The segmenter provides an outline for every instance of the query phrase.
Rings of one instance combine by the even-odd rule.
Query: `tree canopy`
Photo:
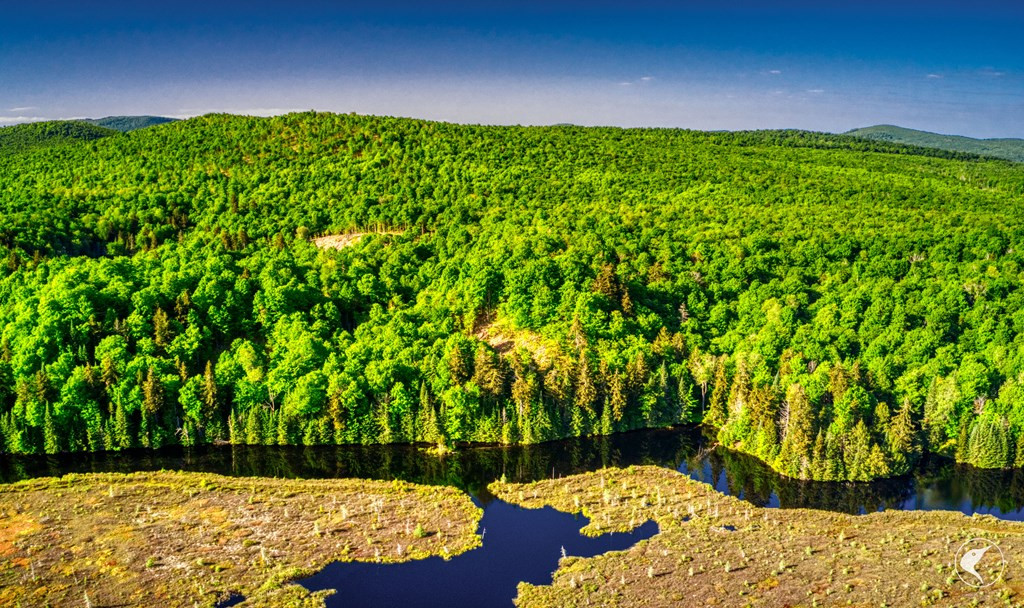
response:
[[[269,118],[211,115],[95,140],[0,153],[0,256],[0,446],[7,452],[53,452],[228,441],[237,443],[528,442],[701,421],[714,425],[723,444],[757,455],[788,475],[820,479],[867,479],[904,473],[925,449],[986,467],[1024,466],[1024,311],[1022,291],[1024,167],[1012,163],[928,152],[893,144],[796,131],[716,133],[658,129],[463,126],[406,119],[305,113]],[[349,235],[321,248],[326,235]]]

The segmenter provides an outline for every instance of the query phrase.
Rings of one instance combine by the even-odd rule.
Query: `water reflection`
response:
[[[605,467],[652,464],[676,469],[723,492],[740,497],[760,506],[790,508],[803,507],[857,513],[888,509],[956,510],[966,513],[988,513],[1007,519],[1024,520],[1024,470],[1002,471],[981,470],[937,458],[924,461],[911,476],[868,483],[837,483],[803,482],[782,477],[754,458],[719,448],[709,448],[710,441],[695,427],[632,432],[604,438],[583,438],[532,446],[467,448],[443,457],[432,456],[415,446],[330,446],[316,447],[242,446],[208,446],[192,449],[136,450],[118,453],[82,454],[42,457],[0,456],[0,481],[9,482],[25,478],[78,472],[129,471],[171,469],[208,472],[230,475],[299,478],[353,477],[451,485],[477,495],[492,481],[504,476],[507,480],[521,482],[564,476]]]

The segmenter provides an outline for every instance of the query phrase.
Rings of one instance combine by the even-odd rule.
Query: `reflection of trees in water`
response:
[[[5,456],[0,459],[0,483],[41,476],[58,476],[71,472],[126,472],[143,470],[176,469],[240,476],[264,476],[288,478],[358,477],[460,487],[486,501],[486,485],[504,476],[508,481],[527,482],[591,471],[609,466],[656,465],[687,470],[692,476],[760,506],[805,507],[856,513],[884,508],[948,508],[995,509],[1009,514],[1024,508],[1024,470],[1004,471],[982,470],[933,457],[920,465],[912,477],[866,483],[805,482],[782,477],[756,458],[720,448],[712,449],[698,428],[641,431],[597,438],[582,438],[529,446],[467,448],[437,457],[416,446],[334,446],[312,447],[265,446],[206,446],[198,449],[132,450],[123,452],[48,456]]]
[[[928,490],[929,497],[942,503],[923,505],[928,508],[944,508],[967,509],[971,511],[995,509],[1003,513],[1014,513],[1024,509],[1024,469],[1003,470],[980,469],[964,464],[957,464],[947,459],[932,457],[914,472],[920,490]]]
[[[906,478],[883,480],[867,483],[842,483],[803,481],[785,477],[776,473],[763,462],[748,455],[719,448],[709,456],[712,471],[725,469],[729,494],[742,497],[755,505],[764,506],[771,504],[773,494],[777,499],[778,505],[784,508],[816,508],[851,513],[874,511],[883,508],[900,508],[915,492],[913,480]]]
[[[8,482],[31,477],[61,475],[71,472],[124,472],[165,468],[212,472],[234,476],[309,477],[356,477],[391,480],[398,479],[430,484],[442,484],[464,487],[484,485],[504,476],[511,481],[531,481],[591,471],[604,467],[649,464],[676,467],[681,460],[696,453],[701,443],[700,433],[692,428],[635,432],[608,437],[578,439],[527,446],[465,448],[443,456],[435,456],[418,446],[333,446],[311,447],[269,446],[205,446],[187,450],[179,448],[52,456],[13,456],[0,459],[0,481]]]

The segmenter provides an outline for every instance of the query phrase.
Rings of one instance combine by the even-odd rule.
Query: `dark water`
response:
[[[309,590],[335,589],[336,593],[327,599],[327,607],[396,606],[449,608],[453,606],[512,606],[518,583],[549,584],[563,554],[570,556],[590,557],[612,551],[623,550],[658,533],[658,525],[650,520],[627,534],[606,534],[596,538],[583,537],[578,531],[589,522],[586,518],[557,511],[549,507],[541,509],[525,509],[494,498],[481,505],[484,511],[478,532],[482,534],[483,546],[446,561],[438,557],[397,564],[355,563],[333,563],[311,578],[297,581]]]
[[[488,484],[504,475],[508,481],[522,482],[569,475],[609,466],[658,465],[676,469],[727,494],[735,495],[759,506],[790,508],[801,507],[856,513],[886,509],[951,510],[967,513],[988,513],[1004,519],[1024,520],[1024,470],[1003,471],[981,470],[934,457],[921,463],[912,475],[868,483],[805,482],[782,477],[756,459],[720,448],[711,449],[698,428],[680,428],[632,432],[604,438],[576,439],[522,447],[483,447],[463,449],[444,457],[435,457],[414,446],[331,446],[302,448],[269,446],[210,446],[185,450],[181,448],[41,457],[0,456],[0,482],[73,472],[130,471],[169,469],[218,473],[226,475],[301,478],[358,477],[456,486],[475,496],[482,496]]]
[[[225,475],[300,478],[352,477],[450,485],[466,490],[485,511],[480,525],[484,546],[445,561],[435,558],[400,564],[336,563],[300,583],[311,589],[337,589],[339,593],[328,599],[328,606],[511,606],[518,582],[548,583],[564,548],[567,555],[589,556],[627,548],[657,532],[657,525],[650,521],[630,534],[618,534],[589,539],[577,533],[587,520],[550,509],[526,510],[496,499],[485,489],[490,482],[503,477],[517,483],[581,473],[608,466],[655,465],[671,468],[759,506],[788,508],[803,507],[857,513],[887,509],[952,510],[967,513],[988,513],[1004,519],[1024,520],[1024,471],[981,470],[935,458],[922,462],[911,476],[868,483],[803,482],[782,477],[754,458],[710,446],[698,428],[630,432],[611,437],[578,439],[524,447],[475,447],[437,458],[414,446],[269,447],[228,446],[37,457],[0,456],[0,482],[78,472],[123,472],[166,469],[219,473]],[[226,607],[243,599],[237,596],[221,605]]]

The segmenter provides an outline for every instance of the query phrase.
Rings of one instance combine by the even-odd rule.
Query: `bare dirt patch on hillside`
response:
[[[339,250],[356,245],[364,236],[371,235],[398,235],[403,233],[400,231],[373,231],[369,232],[355,232],[344,234],[327,235],[314,238],[313,241],[314,245],[322,249],[334,249]]]

